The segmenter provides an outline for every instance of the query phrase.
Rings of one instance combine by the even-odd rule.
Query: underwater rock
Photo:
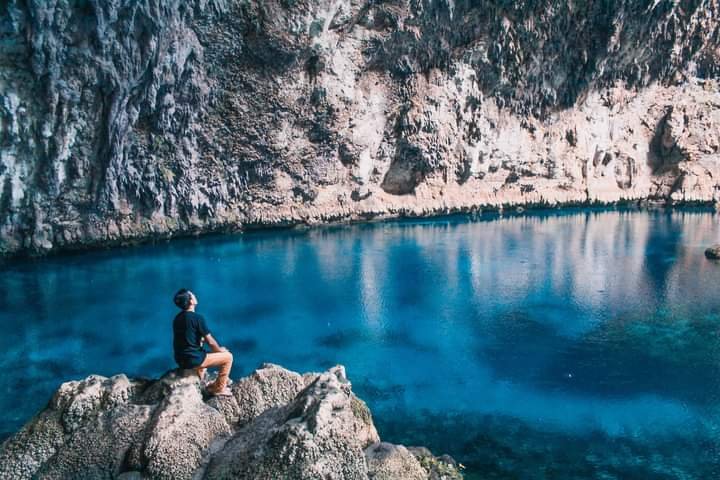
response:
[[[720,245],[715,245],[711,247],[710,247],[705,250],[705,254],[706,258],[714,260],[719,260],[720,258]]]
[[[130,379],[121,374],[109,378],[93,375],[81,381],[67,382],[60,387],[48,405],[0,447],[0,478],[26,479],[41,478],[274,479],[279,478],[308,479],[462,479],[452,459],[434,457],[425,448],[422,455],[414,454],[404,447],[381,443],[368,408],[353,392],[343,366],[335,366],[326,372],[301,375],[271,364],[265,364],[250,375],[230,385],[234,396],[204,399],[200,378],[182,371],[170,371],[158,380]]]

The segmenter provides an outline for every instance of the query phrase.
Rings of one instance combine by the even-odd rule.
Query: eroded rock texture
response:
[[[717,201],[720,196],[719,4],[717,0],[502,1],[434,0],[118,0],[9,0],[0,6],[0,249],[7,254],[241,227],[360,219],[388,215],[441,213],[487,206],[653,199],[675,201]]]
[[[45,409],[0,446],[0,479],[54,478],[249,479],[340,479],[455,480],[463,478],[453,460],[446,456],[436,458],[425,448],[409,448],[380,442],[368,407],[353,394],[342,365],[323,373],[301,375],[271,364],[266,364],[230,387],[234,396],[203,399],[200,382],[195,374],[182,375],[172,371],[158,380],[132,380],[121,374],[109,378],[96,376],[63,384]]]

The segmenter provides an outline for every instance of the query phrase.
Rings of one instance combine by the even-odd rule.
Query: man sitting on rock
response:
[[[195,312],[195,308],[198,303],[197,299],[193,293],[187,289],[181,289],[175,294],[174,302],[182,311],[178,313],[173,322],[173,343],[175,360],[179,367],[185,369],[194,369],[202,380],[208,367],[219,367],[218,377],[213,383],[207,386],[207,391],[213,395],[224,396],[233,395],[227,385],[230,371],[232,366],[233,356],[225,347],[221,347],[210,333],[204,318]],[[205,340],[209,346],[212,352],[206,352],[203,347]]]

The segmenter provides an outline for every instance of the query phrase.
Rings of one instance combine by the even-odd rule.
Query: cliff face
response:
[[[226,479],[271,480],[282,478],[301,480],[327,479],[386,480],[461,480],[463,476],[451,457],[436,458],[425,448],[409,448],[380,441],[367,406],[353,394],[342,365],[323,373],[301,375],[271,364],[266,364],[231,386],[232,396],[203,398],[198,377],[190,370],[186,376],[171,371],[158,380],[129,379],[121,374],[110,378],[95,376],[63,384],[46,407],[17,433],[0,446],[0,477],[17,479],[44,478],[143,479]]]
[[[564,1],[369,0],[162,0],[12,0],[0,5],[0,248],[6,254],[265,224],[312,223],[389,215],[442,213],[488,206],[642,199],[717,201],[720,197],[720,29],[718,0]]]

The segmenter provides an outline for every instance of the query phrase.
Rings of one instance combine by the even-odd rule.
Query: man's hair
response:
[[[185,288],[182,288],[175,294],[174,298],[174,302],[177,306],[183,310],[187,310],[190,307],[192,295],[191,291]]]

